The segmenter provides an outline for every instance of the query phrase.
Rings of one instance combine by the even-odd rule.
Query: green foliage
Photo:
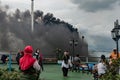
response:
[[[10,72],[6,69],[0,69],[0,80],[20,80],[20,74],[21,76],[20,72],[14,70]]]
[[[109,64],[107,70],[106,74],[103,75],[101,79],[102,80],[120,80],[119,68],[120,66],[120,58],[119,58],[115,60],[112,60],[112,64],[110,66]]]

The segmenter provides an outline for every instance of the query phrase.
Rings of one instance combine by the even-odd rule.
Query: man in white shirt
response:
[[[101,59],[100,63],[98,63],[97,67],[98,71],[98,75],[101,77],[104,73],[105,74],[107,69],[106,66],[105,62],[102,60]]]

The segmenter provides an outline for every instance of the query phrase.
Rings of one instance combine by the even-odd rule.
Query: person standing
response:
[[[19,62],[20,58],[24,56],[24,51],[19,51],[16,56],[16,60],[18,65],[19,65]]]
[[[117,59],[117,50],[115,49],[114,48],[110,55],[110,59]],[[120,58],[120,54],[118,54],[118,58]]]
[[[81,61],[80,56],[79,58],[79,54],[76,54],[75,58],[74,56],[73,65],[73,71],[74,69],[77,73],[78,70],[79,73],[80,70],[79,69]]]
[[[101,77],[106,73],[107,67],[107,66],[104,60],[102,59],[97,65],[98,72],[98,76]]]
[[[115,66],[113,65],[117,63],[115,62],[114,64],[114,61],[117,61],[120,57],[120,53],[118,52],[117,54],[117,49],[113,49],[113,50],[110,55],[109,58],[110,58],[109,61],[110,68],[115,67],[114,72],[115,75],[117,73],[118,75],[119,71],[119,66]]]
[[[34,58],[33,59],[32,52],[33,54],[33,50],[32,46],[29,46],[29,45],[25,47],[24,50],[24,56],[20,58],[19,64],[21,72],[22,72],[23,76],[21,76],[21,80],[38,80],[40,71],[40,65],[39,65],[37,60]]]
[[[43,62],[43,55],[38,47],[33,55],[33,57],[37,59],[40,66],[41,66],[42,70],[43,71],[44,71]]]
[[[69,57],[68,52],[65,51],[63,57],[62,65],[61,65],[64,78],[65,77],[69,76],[68,75],[69,63]]]
[[[99,78],[101,78],[106,72],[106,71],[109,66],[107,61],[105,55],[101,55],[101,58],[99,62],[96,66],[97,66],[97,73]]]
[[[8,56],[4,54],[1,56],[2,63],[5,64]]]

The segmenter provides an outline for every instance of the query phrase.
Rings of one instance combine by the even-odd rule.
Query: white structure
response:
[[[34,0],[31,0],[31,30],[33,33],[34,29]]]

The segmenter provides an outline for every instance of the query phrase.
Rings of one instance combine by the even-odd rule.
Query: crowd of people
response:
[[[115,49],[114,48],[112,52],[111,52],[109,57],[107,59],[105,55],[101,55],[100,60],[97,60],[99,61],[95,64],[94,65],[92,69],[92,72],[94,80],[98,80],[100,78],[106,73],[107,69],[109,69],[111,66],[113,62],[112,61],[117,59],[120,58],[120,54],[117,54],[117,50]],[[69,76],[68,75],[69,68],[71,71],[71,66],[73,71],[74,69],[76,72],[81,70],[80,69],[81,67],[84,72],[84,67],[82,67],[80,56],[81,55],[77,54],[76,55],[71,62],[70,56],[68,51],[65,51],[64,54],[63,58],[62,67],[63,76],[65,77]],[[90,68],[88,67],[87,67],[88,69]],[[86,66],[88,66],[87,64]]]
[[[116,49],[112,49],[114,50],[110,53],[110,55],[108,59],[104,56],[106,55],[101,55],[101,57],[98,63],[96,64],[95,65],[93,69],[94,79],[94,80],[98,80],[98,78],[101,78],[106,72],[106,71],[112,67],[114,67],[112,65],[114,60],[118,60],[116,59],[120,58],[120,54],[116,52],[118,51]],[[116,74],[119,70],[118,71],[119,67],[115,69],[116,71],[115,70]]]
[[[39,76],[42,70],[43,71],[44,71],[43,62],[43,56],[40,49],[38,47],[35,51],[35,53],[32,46],[29,45],[25,47],[24,50],[18,52],[16,58],[17,63],[19,66],[19,70],[22,72],[23,76],[21,78],[24,80],[39,80]],[[118,59],[116,58],[120,58],[120,54],[117,54],[117,50],[115,49],[114,48],[110,55],[108,60],[105,55],[101,55],[100,59],[96,65],[95,63],[92,69],[92,73],[93,73],[94,80],[98,80],[98,78],[102,77],[106,72],[109,67],[110,67],[113,62],[111,61]],[[80,55],[78,54],[75,55],[75,57],[70,58],[70,55],[68,51],[65,51],[63,55],[61,67],[63,74],[64,77],[68,77],[68,71],[71,70],[73,71],[74,69],[77,73],[77,71],[80,71],[80,67],[84,69],[81,64],[81,62]],[[6,60],[8,56],[4,55],[2,55],[1,59],[4,65],[5,62],[6,64]]]
[[[22,50],[19,50],[16,56],[16,61],[19,67],[20,72],[23,74],[24,75],[22,75],[20,80],[39,80],[39,76],[42,70],[43,71],[44,71],[43,62],[43,56],[41,50],[38,48],[34,51],[33,47],[29,45],[27,46]],[[4,64],[8,63],[5,61],[8,61],[9,57],[9,56],[4,54],[1,56],[1,60],[3,64]]]

